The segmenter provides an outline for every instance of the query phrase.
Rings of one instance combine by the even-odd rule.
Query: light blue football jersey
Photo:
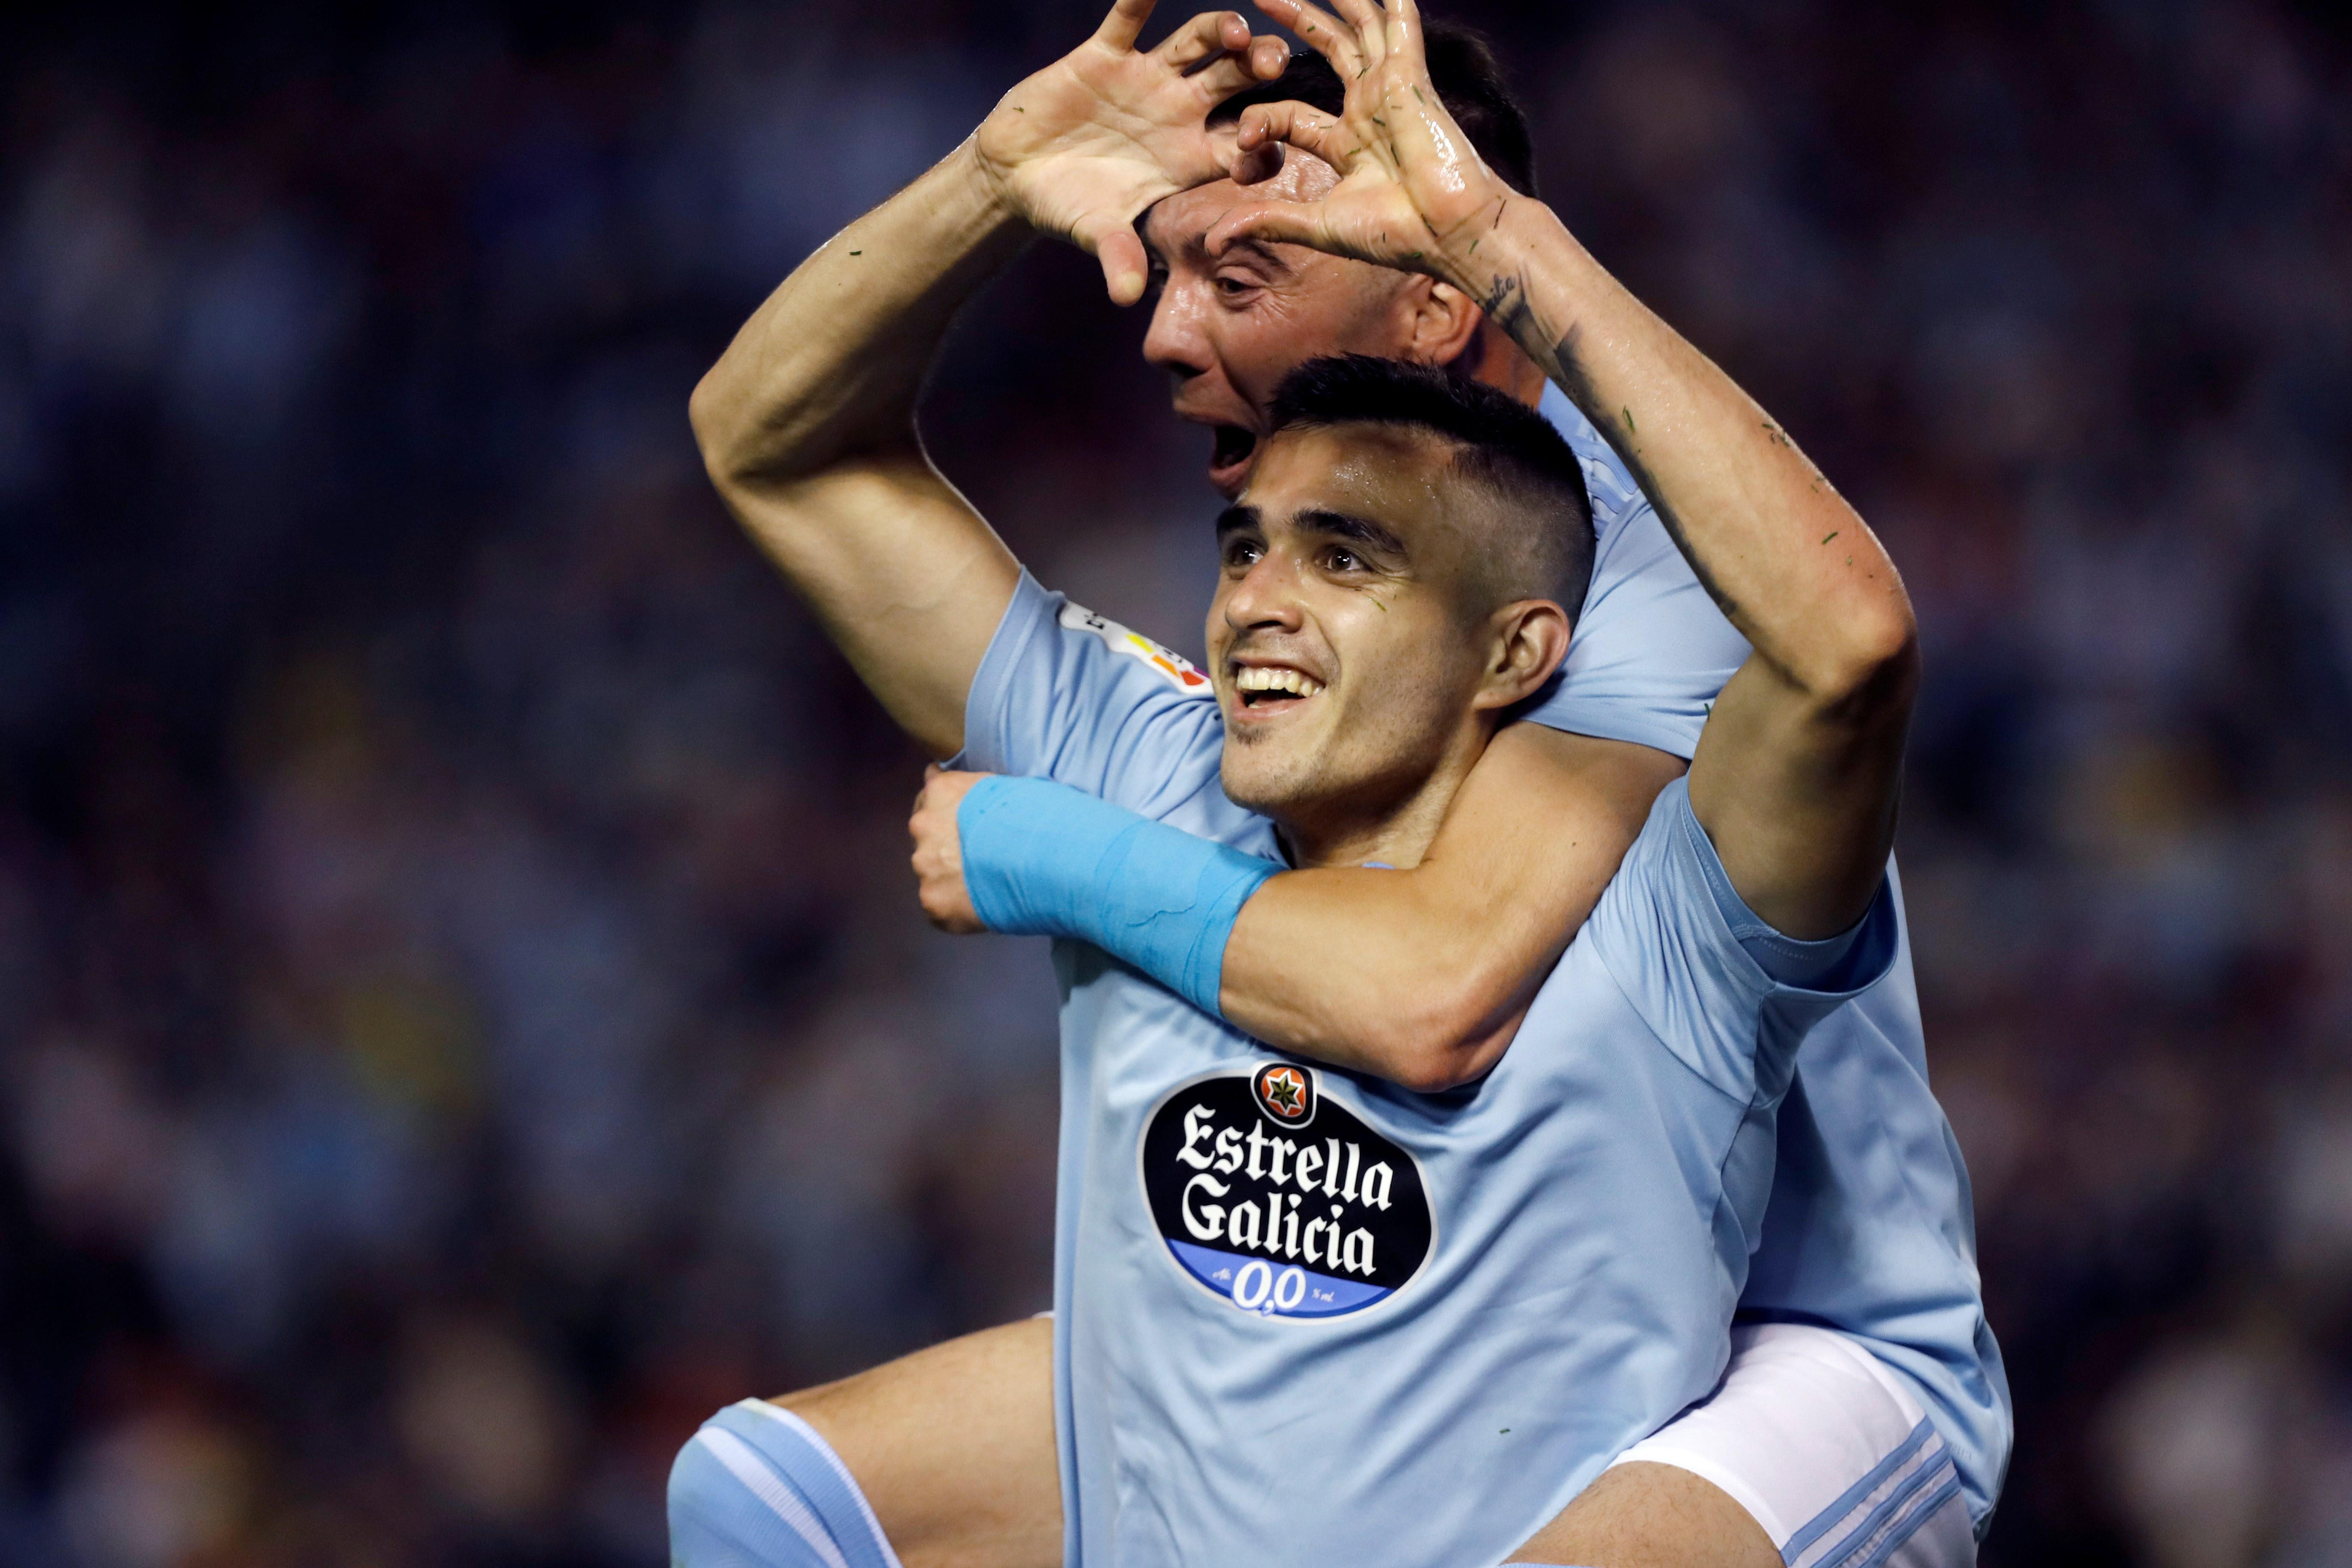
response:
[[[1283,1561],[1407,1567],[1497,1561],[1563,1507],[1618,1452],[1706,1393],[1717,1378],[1772,1183],[1775,1118],[1804,1030],[1844,997],[1775,984],[1741,946],[1709,886],[1713,854],[1679,782],[1664,792],[1596,910],[1543,987],[1503,1062],[1475,1086],[1432,1096],[1274,1053],[1086,944],[1055,945],[1064,1009],[1055,1285],[1055,1389],[1068,1563],[1138,1567]],[[1045,592],[1025,575],[981,666],[967,709],[967,767],[1053,779],[1211,839],[1274,856],[1271,825],[1229,801],[1219,784],[1222,716],[1202,683],[1163,649]],[[1860,984],[1885,973],[1897,941],[1891,891],[1882,894],[1847,971]]]
[[[2013,1418],[2004,1369],[1982,1307],[1968,1174],[1947,1120],[1931,1092],[1899,876],[1891,872],[1902,942],[1887,977],[1817,1024],[1800,1051],[1795,1082],[1781,1112],[1778,1166],[1763,1235],[1740,1305],[1743,1317],[1815,1323],[1854,1334],[1910,1385],[1951,1448],[1979,1534],[1989,1521],[2011,1454]],[[1749,650],[1708,597],[1614,450],[1556,386],[1539,406],[1577,452],[1592,500],[1597,537],[1594,579],[1559,680],[1526,716],[1559,729],[1645,744],[1689,759],[1713,698]]]
[[[1564,435],[1583,469],[1597,538],[1591,583],[1560,670],[1523,716],[1561,730],[1645,745],[1689,759],[1715,696],[1748,655],[1749,645],[1715,605],[1615,451],[1558,387],[1548,385],[1538,411]]]

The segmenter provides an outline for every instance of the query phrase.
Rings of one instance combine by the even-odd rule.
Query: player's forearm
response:
[[[711,477],[726,495],[775,489],[819,476],[847,460],[894,458],[919,451],[913,418],[923,379],[959,308],[1027,241],[1031,232],[981,167],[969,141],[905,189],[845,229],[797,267],[752,316],[695,391],[689,413]]]
[[[1461,909],[1411,872],[1330,869],[1287,873],[1268,882],[1244,906],[1224,954],[1220,1009],[1236,1027],[1276,1048],[1427,1092],[1478,1078],[1505,1052],[1558,946],[1530,921],[1517,921],[1518,943],[1485,946],[1463,926]]]
[[[1711,594],[1761,656],[1798,689],[1828,705],[1848,704],[1880,682],[1888,662],[1907,659],[1914,629],[1909,605],[1892,565],[1862,519],[1769,414],[1719,368],[1637,299],[1588,253],[1547,206],[1528,198],[1511,198],[1494,225],[1447,264],[1453,281],[1471,291],[1622,453]]]
[[[1659,790],[1681,771],[1680,760],[1649,748],[1517,725],[1499,735],[1459,793],[1427,859],[1408,871],[1315,869],[1270,879],[1245,903],[1224,950],[1220,1010],[1255,1037],[1284,1049],[1424,1090],[1447,1087],[1484,1074],[1507,1049],[1530,1000],[1614,873]]]
[[[1427,1092],[1483,1074],[1508,1045],[1527,1005],[1611,878],[1680,759],[1648,748],[1518,725],[1498,736],[1461,789],[1425,857],[1413,869],[1281,872],[1278,863],[1207,841],[1050,780],[946,774],[929,780],[910,825],[927,913],[950,929],[1045,935],[1093,943],[1193,1003],[1280,1047]]]
[[[1513,200],[1480,255],[1494,254],[1481,282],[1495,312],[1622,451],[1698,576],[1755,650],[1717,701],[1691,771],[1691,802],[1739,894],[1756,914],[1792,937],[1827,937],[1860,917],[1876,890],[1894,834],[1902,747],[1918,674],[1915,621],[1898,576],[1874,535],[1772,420],[1727,376],[1606,273],[1546,208]]]

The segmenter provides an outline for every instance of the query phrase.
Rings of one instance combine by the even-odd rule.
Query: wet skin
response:
[[[1143,351],[1148,361],[1171,374],[1176,415],[1215,432],[1208,478],[1228,499],[1241,494],[1275,390],[1288,371],[1313,357],[1352,352],[1443,363],[1461,353],[1465,333],[1455,316],[1465,301],[1433,280],[1288,244],[1240,241],[1214,258],[1204,246],[1206,234],[1229,210],[1271,198],[1309,203],[1328,193],[1339,180],[1328,163],[1293,151],[1272,179],[1245,187],[1226,178],[1162,199],[1149,211],[1140,225],[1155,293]]]

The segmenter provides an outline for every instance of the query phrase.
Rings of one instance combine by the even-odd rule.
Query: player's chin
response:
[[[1288,817],[1306,791],[1306,780],[1313,776],[1305,758],[1280,747],[1251,744],[1247,739],[1228,735],[1222,761],[1221,783],[1228,798],[1236,805],[1281,821]]]
[[[1228,707],[1223,768],[1227,793],[1237,803],[1259,810],[1276,811],[1292,800],[1302,780],[1315,776],[1328,740],[1321,723],[1323,698],[1315,697],[1252,708],[1236,704]]]

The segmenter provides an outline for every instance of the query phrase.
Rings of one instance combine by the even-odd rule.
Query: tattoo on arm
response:
[[[1544,324],[1538,320],[1532,303],[1528,280],[1523,272],[1496,275],[1481,303],[1484,311],[1551,377],[1559,381],[1562,371],[1555,346]]]

